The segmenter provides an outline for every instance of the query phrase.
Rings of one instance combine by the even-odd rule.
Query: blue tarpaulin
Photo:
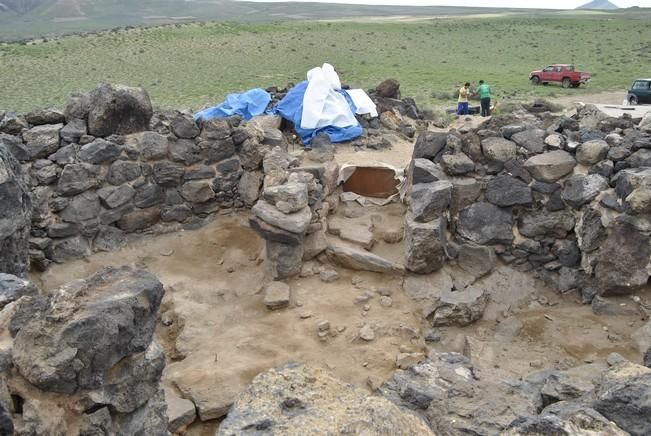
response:
[[[205,109],[193,115],[195,120],[207,120],[215,118],[223,118],[235,115],[240,115],[243,119],[248,120],[255,116],[263,114],[271,100],[271,95],[264,90],[259,88],[255,88],[240,94],[234,93],[228,95],[223,103],[217,106]]]
[[[304,129],[300,127],[303,110],[303,102],[305,93],[308,85],[308,81],[303,81],[292,88],[287,94],[275,107],[273,111],[294,124],[294,128],[296,132],[301,138],[304,144],[308,145],[314,137],[320,133],[326,133],[333,143],[348,141],[353,139],[362,135],[363,130],[359,123],[350,126],[342,127],[327,126],[315,129]],[[340,93],[344,95],[350,106],[354,114],[356,109],[350,97],[344,90]]]

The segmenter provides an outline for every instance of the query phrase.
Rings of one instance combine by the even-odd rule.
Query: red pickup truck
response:
[[[568,64],[553,64],[541,70],[531,71],[529,78],[532,84],[537,85],[542,84],[546,85],[552,82],[556,82],[561,84],[563,88],[576,88],[586,83],[592,78],[590,73],[575,71],[574,65]]]

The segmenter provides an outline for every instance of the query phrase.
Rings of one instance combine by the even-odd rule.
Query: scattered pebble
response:
[[[392,295],[392,291],[391,288],[385,287],[378,287],[380,288],[376,288],[375,290],[378,294],[382,296],[389,297]]]
[[[341,333],[345,331],[346,330],[346,326],[338,326],[337,329],[338,332]]]
[[[440,334],[436,331],[432,329],[430,329],[425,332],[424,340],[427,342],[440,342],[441,338]]]
[[[542,368],[543,366],[543,362],[540,360],[534,360],[530,362],[530,367],[535,368]]]
[[[366,312],[370,311],[371,307],[370,304],[366,304],[363,306],[363,310]]]
[[[372,328],[367,324],[365,326],[360,329],[359,336],[362,340],[367,341],[373,341],[375,338],[375,334]]]
[[[313,316],[312,312],[303,312],[299,315],[301,319],[307,319],[312,317]]]
[[[285,283],[277,281],[273,281],[266,286],[265,289],[264,303],[269,310],[276,310],[289,306],[290,296],[290,287]]]
[[[369,301],[369,300],[373,298],[373,294],[367,291],[355,297],[355,301],[354,299],[355,304],[365,303]]]
[[[175,251],[173,249],[169,249],[169,250],[160,251],[159,254],[162,256],[169,256],[173,255]]]
[[[386,296],[382,296],[381,298],[380,296],[380,305],[384,307],[391,307],[392,305],[392,301],[391,297]]]
[[[338,279],[339,275],[336,271],[332,270],[324,270],[319,273],[319,278],[320,276],[321,281],[328,283],[334,282]]]
[[[418,363],[425,357],[423,353],[399,353],[396,358],[396,366],[401,369],[407,369]]]
[[[224,259],[222,258],[218,260],[217,263],[219,265],[223,265],[224,261]]]
[[[235,268],[231,266],[230,265],[227,269],[228,274],[229,273],[233,273],[235,270]]]
[[[317,325],[319,331],[321,331],[321,332],[330,330],[330,325],[329,321],[326,320],[319,322]]]
[[[363,281],[363,279],[359,276],[353,276],[351,280],[352,285],[356,287],[359,287]]]

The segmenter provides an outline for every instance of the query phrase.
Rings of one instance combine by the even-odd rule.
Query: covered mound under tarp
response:
[[[270,94],[264,90],[259,88],[255,88],[242,93],[233,93],[228,95],[223,103],[217,106],[211,107],[198,112],[194,116],[195,121],[204,120],[208,120],[216,118],[225,118],[234,115],[240,115],[243,119],[248,120],[255,116],[263,114],[271,100]]]
[[[290,90],[274,109],[274,112],[280,115],[285,119],[292,122],[297,133],[306,145],[310,144],[312,138],[321,133],[326,133],[332,142],[344,142],[361,136],[363,130],[354,114],[369,114],[373,116],[377,116],[375,105],[363,90],[353,90],[349,92],[341,89],[341,84],[339,78],[332,65],[326,63],[321,67],[317,67],[307,72],[307,80],[300,83]]]

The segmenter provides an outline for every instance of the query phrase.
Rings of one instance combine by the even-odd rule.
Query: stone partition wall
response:
[[[33,207],[29,255],[34,266],[42,270],[51,262],[60,262],[85,256],[93,252],[117,249],[125,243],[127,234],[137,232],[158,232],[177,229],[182,225],[195,223],[221,210],[253,205],[257,199],[262,180],[261,172],[263,155],[273,146],[286,146],[278,117],[260,117],[249,124],[236,117],[197,124],[190,115],[174,111],[154,113],[147,93],[143,89],[102,84],[88,95],[72,95],[63,110],[37,110],[24,115],[0,112],[0,150],[7,150],[21,163],[31,195]]]
[[[548,112],[533,114],[525,111],[494,117],[477,128],[463,128],[446,133],[423,132],[416,140],[410,171],[410,206],[406,221],[406,268],[414,273],[428,273],[441,268],[444,253],[466,270],[480,276],[491,270],[497,258],[523,271],[532,271],[561,292],[579,289],[587,303],[596,295],[628,294],[640,289],[648,283],[651,270],[651,125],[624,118],[609,118],[589,104],[569,116],[555,116]]]

